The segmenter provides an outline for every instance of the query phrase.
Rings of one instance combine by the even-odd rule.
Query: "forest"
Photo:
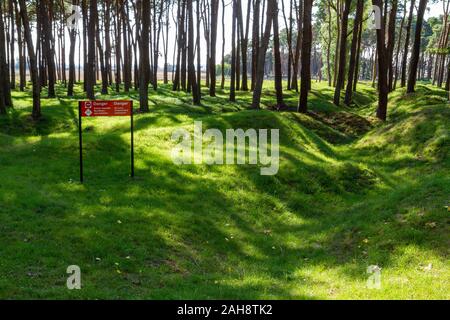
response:
[[[449,299],[450,124],[450,0],[0,0],[0,299],[430,299]],[[277,171],[272,175],[261,175],[262,157],[251,160],[252,146],[243,145],[243,158],[239,161],[240,145],[231,149],[233,162],[199,163],[195,154],[199,149],[204,159],[211,149],[194,146],[193,159],[181,165],[172,160],[180,130],[197,138],[197,123],[201,121],[204,147],[215,141],[215,153],[229,150],[214,133],[244,132],[243,144],[253,131],[260,146],[272,146],[271,157],[277,156]],[[129,118],[82,116],[81,101],[119,101],[131,101],[132,141]],[[81,270],[81,284],[72,290],[67,281],[69,265]],[[269,142],[261,142],[261,132],[276,132]],[[79,163],[84,157],[84,183],[79,183]],[[130,146],[132,150],[132,177],[128,177]]]

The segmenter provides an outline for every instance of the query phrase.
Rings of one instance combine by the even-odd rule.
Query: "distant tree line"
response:
[[[358,81],[370,79],[379,92],[377,115],[381,120],[387,119],[388,93],[398,87],[405,87],[407,93],[413,93],[418,79],[426,79],[449,91],[450,83],[449,35],[450,31],[449,12],[450,0],[441,0],[443,12],[439,17],[424,18],[428,0],[330,0],[62,0],[3,0],[0,5],[0,113],[5,114],[12,105],[11,90],[24,91],[31,80],[33,100],[32,117],[37,120],[41,115],[41,90],[46,87],[48,98],[55,98],[57,94],[55,87],[58,82],[66,86],[67,96],[73,96],[75,82],[82,82],[87,99],[96,99],[96,93],[139,91],[140,112],[149,112],[148,90],[158,90],[158,73],[162,73],[163,84],[171,84],[172,90],[189,92],[195,105],[202,103],[202,87],[208,87],[207,94],[213,98],[219,89],[226,90],[230,101],[236,101],[236,91],[253,91],[252,108],[259,110],[264,79],[268,76],[273,78],[276,100],[273,105],[279,109],[285,108],[284,90],[299,91],[298,112],[307,112],[312,79],[327,81],[328,85],[334,88],[334,104],[351,105]],[[373,6],[379,7],[379,29],[372,29]],[[80,23],[70,17],[79,14],[72,6],[81,7]],[[231,45],[231,52],[224,52],[227,45]],[[219,25],[224,31],[219,38]]]

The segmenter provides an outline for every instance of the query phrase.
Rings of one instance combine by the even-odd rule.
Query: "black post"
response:
[[[79,133],[79,145],[80,169],[80,183],[83,183],[83,157],[82,138],[82,123],[81,106],[82,102],[79,102],[78,108],[79,114],[79,121],[78,125]]]
[[[130,105],[131,110],[130,114],[131,122],[131,177],[134,178],[134,130],[133,111],[133,101],[131,101],[131,107]]]

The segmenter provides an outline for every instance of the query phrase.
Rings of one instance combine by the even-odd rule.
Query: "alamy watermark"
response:
[[[367,278],[367,288],[370,289],[381,289],[381,269],[379,266],[375,265],[370,265],[367,269],[367,273],[371,275]]]
[[[226,129],[225,140],[221,131],[217,129],[208,129],[203,133],[202,121],[194,121],[193,138],[187,129],[178,129],[172,133],[172,140],[178,144],[172,149],[171,156],[174,163],[178,165],[189,164],[228,165],[239,164],[261,165],[260,172],[261,175],[277,175],[279,168],[279,129],[270,129],[270,155],[269,151],[268,129],[249,129],[245,131],[242,129]]]
[[[67,267],[66,273],[71,275],[67,278],[66,285],[69,290],[71,290],[77,289],[77,290],[81,289],[81,270],[79,266],[75,265],[71,265]]]
[[[381,29],[382,23],[382,17],[381,12],[382,12],[380,7],[376,5],[372,5],[372,8],[371,13],[369,17],[368,24],[369,29],[377,30]]]
[[[78,27],[78,24],[80,20],[82,17],[82,11],[81,7],[76,5],[72,5],[69,9],[67,13],[70,14],[66,21],[69,31],[72,31]]]

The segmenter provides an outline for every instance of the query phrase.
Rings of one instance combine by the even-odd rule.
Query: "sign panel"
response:
[[[83,183],[84,179],[83,174],[83,145],[82,122],[82,117],[121,116],[129,116],[130,118],[131,156],[131,172],[129,176],[134,177],[134,132],[133,109],[133,101],[80,101],[78,106],[79,116],[79,124],[78,128],[79,134],[80,178],[80,182]]]
[[[115,116],[131,116],[132,108],[132,101],[84,101],[80,102],[81,110],[81,116],[84,117]]]

